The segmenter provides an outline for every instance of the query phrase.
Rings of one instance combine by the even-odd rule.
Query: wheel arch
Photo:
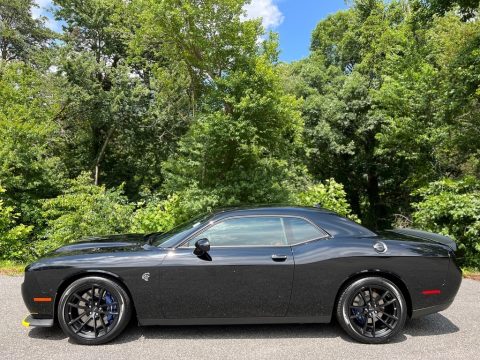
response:
[[[381,277],[386,279],[390,281],[396,285],[400,290],[405,299],[407,306],[407,314],[410,318],[412,314],[412,302],[410,294],[408,288],[404,282],[401,277],[393,273],[387,271],[377,270],[367,270],[357,273],[353,274],[344,280],[337,292],[335,299],[334,305],[332,311],[332,318],[335,318],[334,314],[336,310],[339,299],[341,295],[345,288],[355,281],[363,278],[370,277]]]
[[[64,279],[60,284],[57,290],[54,303],[54,320],[57,321],[58,319],[58,304],[62,295],[68,286],[77,280],[83,278],[92,276],[96,276],[105,278],[110,280],[116,283],[123,288],[129,297],[132,305],[132,317],[136,317],[136,312],[134,300],[130,291],[123,280],[120,276],[114,273],[102,270],[86,270],[81,272],[74,274]]]

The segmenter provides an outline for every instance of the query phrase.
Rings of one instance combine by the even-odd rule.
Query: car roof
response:
[[[234,216],[257,215],[288,215],[303,216],[310,217],[307,215],[330,214],[336,214],[329,210],[318,207],[309,207],[286,205],[261,205],[253,206],[243,206],[224,208],[217,209],[213,213],[213,218],[215,219]]]
[[[230,217],[240,216],[267,215],[293,216],[305,218],[311,221],[331,235],[338,236],[344,236],[365,237],[378,236],[374,232],[353,221],[334,212],[320,207],[309,207],[285,205],[260,205],[256,206],[244,206],[229,208],[218,209],[212,213],[208,221],[215,221]]]

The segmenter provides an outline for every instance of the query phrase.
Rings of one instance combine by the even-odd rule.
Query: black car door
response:
[[[162,264],[159,291],[163,316],[170,319],[280,317],[285,315],[288,309],[292,287],[294,267],[294,261],[291,249],[287,242],[283,219],[275,216],[240,216],[221,220],[205,228],[182,245],[169,253]],[[206,237],[212,245],[207,257],[198,257],[193,253],[195,241]]]

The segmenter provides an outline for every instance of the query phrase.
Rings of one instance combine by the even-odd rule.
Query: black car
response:
[[[356,340],[366,343],[379,343],[387,341],[401,332],[407,318],[414,318],[444,310],[451,304],[461,283],[461,272],[455,262],[455,243],[448,237],[411,229],[400,229],[376,233],[332,212],[316,208],[290,207],[259,207],[224,210],[198,218],[166,233],[96,237],[60,248],[50,256],[27,266],[22,291],[24,301],[31,314],[22,322],[27,326],[53,326],[56,321],[71,339],[82,344],[101,344],[117,338],[134,314],[140,325],[165,325],[299,323],[328,323],[335,317],[346,332]]]

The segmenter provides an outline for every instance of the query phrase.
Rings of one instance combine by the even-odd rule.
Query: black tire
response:
[[[131,301],[127,293],[118,283],[106,278],[95,276],[81,278],[75,281],[66,288],[59,301],[58,306],[58,321],[65,334],[76,343],[86,345],[97,345],[106,343],[117,337],[124,329],[129,322],[131,317],[132,309]]]
[[[354,339],[363,343],[375,344],[387,342],[399,334],[403,329],[407,316],[407,306],[403,295],[399,288],[392,282],[382,277],[365,277],[357,280],[348,285],[342,292],[337,303],[337,320],[346,333]]]

